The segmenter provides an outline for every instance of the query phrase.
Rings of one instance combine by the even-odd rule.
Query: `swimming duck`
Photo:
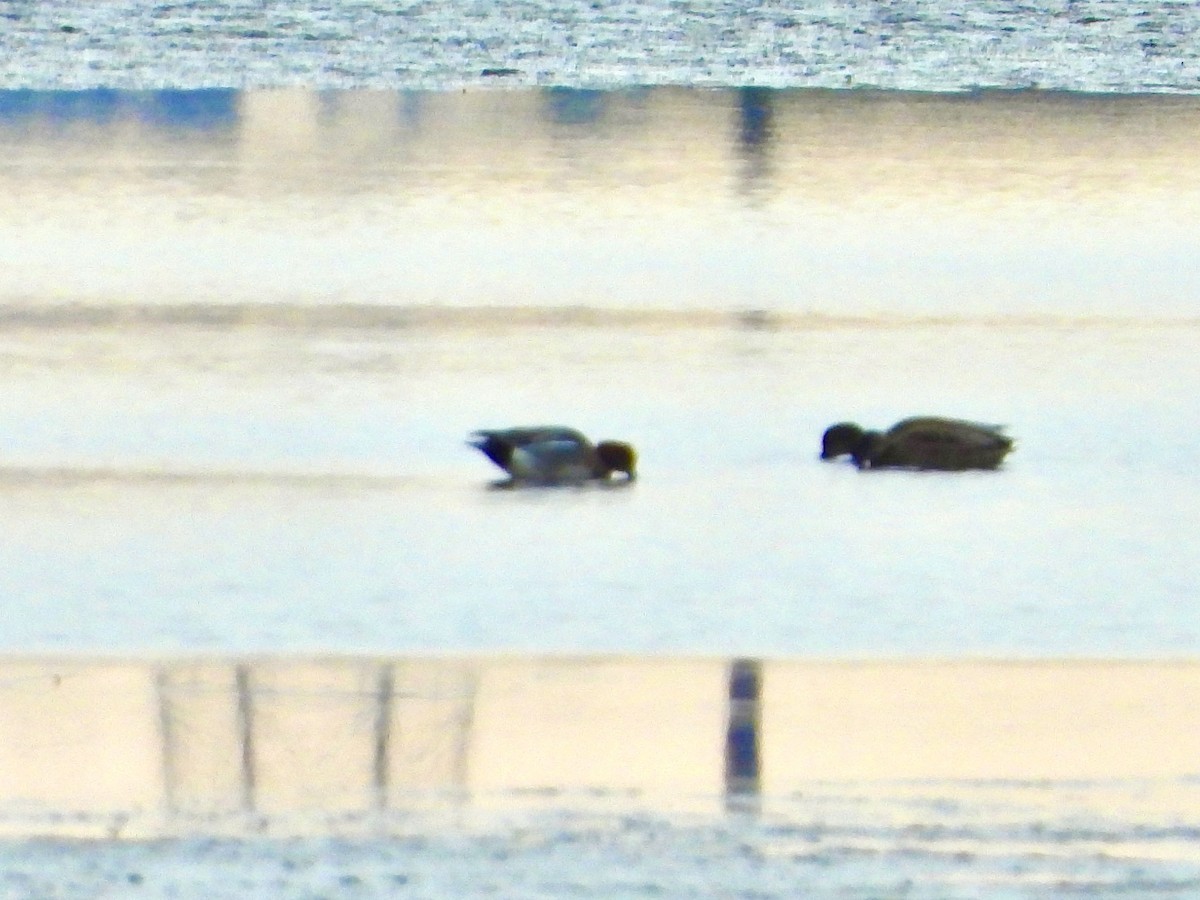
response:
[[[526,483],[544,485],[581,483],[590,480],[606,480],[615,473],[623,473],[630,482],[636,477],[636,452],[630,444],[618,441],[602,441],[594,445],[578,430],[562,426],[533,426],[496,430],[480,430],[471,434],[468,444],[480,450],[496,465],[510,475],[514,483]]]
[[[904,468],[924,470],[958,471],[970,469],[996,469],[1013,447],[1013,440],[1003,433],[1003,427],[942,417],[922,416],[901,420],[885,432],[864,430],[855,423],[843,422],[830,426],[823,435],[821,457],[825,461],[849,454],[858,469],[883,468]]]

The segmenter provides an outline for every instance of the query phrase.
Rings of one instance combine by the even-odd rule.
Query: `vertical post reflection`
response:
[[[738,90],[738,123],[737,146],[738,154],[743,162],[742,187],[745,192],[752,193],[766,181],[770,173],[769,154],[770,144],[774,136],[774,111],[775,93],[773,89],[758,87],[747,87]]]
[[[479,689],[480,672],[476,666],[467,670],[460,696],[454,728],[457,739],[454,746],[454,755],[451,767],[452,776],[451,783],[459,801],[464,803],[470,796],[470,756],[476,713],[476,705]]]
[[[254,729],[254,714],[250,667],[243,663],[235,667],[235,680],[237,700],[239,739],[241,750],[241,764],[242,806],[245,811],[254,811],[256,803],[256,770],[253,733]]]
[[[730,664],[729,679],[729,710],[725,750],[725,790],[727,801],[757,798],[761,788],[760,768],[761,683],[762,675],[761,661],[752,659],[736,659]]]
[[[391,739],[391,726],[395,692],[393,666],[384,663],[379,672],[377,686],[377,700],[373,776],[376,808],[383,809],[388,806],[388,791],[390,779],[390,770],[389,759]]]
[[[162,754],[162,769],[164,804],[169,813],[175,813],[177,805],[177,792],[176,788],[177,774],[174,718],[171,707],[171,687],[169,671],[165,668],[159,668],[155,679],[159,717],[159,725]]]
[[[543,91],[544,107],[544,115],[547,121],[559,125],[593,125],[603,118],[611,98],[610,92],[596,90],[555,87]]]

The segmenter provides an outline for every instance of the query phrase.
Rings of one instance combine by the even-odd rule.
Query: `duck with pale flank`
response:
[[[505,429],[475,431],[467,443],[478,449],[496,465],[510,476],[512,483],[541,485],[578,484],[590,481],[605,481],[616,474],[623,474],[628,482],[636,478],[637,453],[627,442],[607,440],[594,444],[578,430],[562,426],[527,426]]]
[[[865,430],[855,423],[843,422],[830,426],[823,434],[821,458],[828,461],[848,454],[859,469],[899,468],[920,470],[959,471],[975,469],[996,469],[1013,448],[1014,440],[1005,434],[1001,426],[933,416],[921,416],[903,419],[884,432]]]

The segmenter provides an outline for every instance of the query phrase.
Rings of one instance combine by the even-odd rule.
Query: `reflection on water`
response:
[[[738,146],[744,162],[743,177],[744,182],[743,189],[747,194],[770,193],[769,187],[771,144],[776,137],[773,131],[773,107],[777,93],[769,89],[751,87],[740,89],[737,93],[740,111],[738,134]]]
[[[1022,92],[940,96],[860,92],[646,89],[625,91],[299,92],[12,94],[3,97],[0,232],[0,507],[9,526],[0,559],[7,604],[0,642],[14,648],[447,650],[538,649],[746,654],[979,652],[1153,655],[1200,648],[1192,558],[1200,535],[1194,418],[1200,272],[1193,225],[1200,210],[1200,98],[1098,97]],[[817,436],[834,420],[884,424],[921,412],[1006,423],[1019,446],[993,478],[871,477],[816,461]],[[492,472],[461,443],[474,428],[552,421],[633,441],[646,476],[630,491],[531,494],[482,490]]]
[[[603,91],[558,88],[496,93],[180,90],[0,91],[0,125],[8,150],[33,158],[48,140],[58,151],[95,152],[97,174],[113,179],[136,177],[138,172],[103,171],[104,152],[113,143],[132,153],[152,134],[186,137],[188,145],[174,148],[181,164],[206,143],[234,131],[243,154],[230,160],[244,166],[273,144],[288,143],[299,155],[277,159],[276,178],[318,193],[335,193],[354,176],[376,179],[374,188],[387,190],[384,172],[400,177],[437,175],[440,181],[479,178],[496,191],[513,171],[523,171],[538,191],[552,187],[558,166],[587,161],[592,171],[572,167],[572,188],[615,181],[639,171],[659,180],[719,187],[740,158],[763,161],[763,193],[783,201],[798,191],[829,201],[860,202],[862,192],[913,198],[928,193],[964,203],[976,193],[1028,193],[1053,206],[1099,191],[1121,196],[1176,183],[1194,189],[1198,178],[1186,151],[1200,126],[1200,100],[1189,96],[1098,96],[1036,92],[986,92],[953,95],[787,90],[749,88],[702,91],[668,88]],[[5,174],[33,180],[40,173],[23,166]],[[375,166],[356,174],[352,164],[366,162],[365,150]],[[334,178],[316,178],[314,167]],[[1120,171],[1130,182],[1111,178]]]
[[[8,524],[0,551],[2,646],[19,649],[448,651],[533,650],[798,655],[971,653],[1151,656],[1194,652],[1200,645],[1200,610],[1178,599],[1195,593],[1200,534],[1196,434],[1185,428],[1200,390],[1200,327],[1184,322],[834,322],[781,316],[778,327],[743,327],[733,318],[686,315],[553,324],[548,316],[453,315],[391,321],[326,307],[332,322],[287,316],[222,325],[134,320],[87,326],[56,313],[40,324],[0,327],[0,517]],[[832,421],[883,423],[926,410],[1005,423],[1019,443],[1002,471],[939,478],[903,473],[866,474],[817,459],[820,435]],[[519,422],[566,422],[591,434],[628,438],[639,450],[641,477],[628,491],[489,492],[494,467],[464,442],[471,430]]]
[[[523,658],[376,658],[200,659],[153,662],[10,658],[0,674],[3,765],[0,769],[0,831],[89,832],[114,828],[125,836],[180,832],[327,831],[379,813],[534,807],[776,813],[793,806],[815,810],[839,796],[882,807],[907,794],[908,816],[939,795],[944,814],[957,797],[963,804],[956,814],[992,828],[1006,822],[1002,799],[1017,809],[1030,804],[1029,786],[1043,784],[1040,802],[1050,815],[1108,813],[1120,827],[1195,814],[1200,802],[1192,779],[1200,731],[1194,699],[1200,672],[1195,663],[929,661],[882,663],[534,656]],[[990,786],[993,806],[969,809]]]
[[[1095,97],[1018,92],[949,96],[747,89],[719,91],[652,89],[606,92],[558,89],[454,94],[399,92],[0,92],[0,186],[14,201],[0,215],[0,240],[8,262],[0,276],[0,301],[366,303],[378,305],[729,308],[879,313],[1184,313],[1200,282],[1188,224],[1200,209],[1200,180],[1192,152],[1200,126],[1200,101],[1184,96]]]
[[[859,887],[898,867],[955,883],[1195,890],[1196,745],[1198,670],[1192,663],[790,661],[796,656],[1170,655],[1200,648],[1194,565],[1200,533],[1194,416],[1200,331],[1196,322],[1199,100],[1187,97],[1093,98],[1024,93],[948,97],[751,90],[485,93],[116,92],[0,94],[0,411],[2,644],[11,650],[378,651],[380,656],[192,659],[152,662],[9,659],[0,675],[0,828],[11,834],[380,833],[412,826],[411,814],[585,806],[581,828],[538,825],[467,855],[429,840],[415,855],[451,873],[547,847],[615,848],[614,885],[651,845],[750,867],[744,889],[794,896],[797,868],[812,864]],[[816,461],[818,434],[835,419],[883,422],[923,411],[1005,421],[1020,443],[1004,472],[950,478],[861,473]],[[640,449],[644,478],[623,491],[486,491],[490,470],[461,444],[472,428],[547,420],[629,437]],[[641,651],[658,658],[396,658],[393,653]],[[714,831],[659,825],[627,814],[629,805],[722,816]],[[619,809],[615,827],[597,826],[599,810]]]
[[[761,788],[760,736],[761,722],[761,691],[762,665],[759,660],[737,659],[731,663],[729,673],[729,713],[726,737],[725,772],[725,793],[730,798],[757,795]]]
[[[85,91],[44,91],[20,90],[0,91],[0,121],[9,127],[45,123],[61,126],[80,124],[111,126],[125,120],[135,121],[168,131],[190,134],[206,131],[220,131],[235,125],[238,119],[238,92],[231,89],[120,91],[102,88]]]
[[[595,90],[583,90],[560,88],[551,88],[544,92],[545,102],[545,117],[547,121],[559,125],[584,126],[597,126],[604,118],[610,101],[613,95],[607,92]]]

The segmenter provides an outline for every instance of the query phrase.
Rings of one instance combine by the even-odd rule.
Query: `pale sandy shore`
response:
[[[1052,821],[1100,816],[1148,828],[1200,821],[1200,661],[1030,660],[822,661],[599,657],[287,657],[130,660],[66,657],[10,657],[0,662],[0,833],[14,836],[146,837],[201,833],[316,833],[374,828],[412,814],[476,813],[533,807],[637,807],[667,811],[716,812],[734,806],[803,811],[806,816],[918,823],[932,819]]]

